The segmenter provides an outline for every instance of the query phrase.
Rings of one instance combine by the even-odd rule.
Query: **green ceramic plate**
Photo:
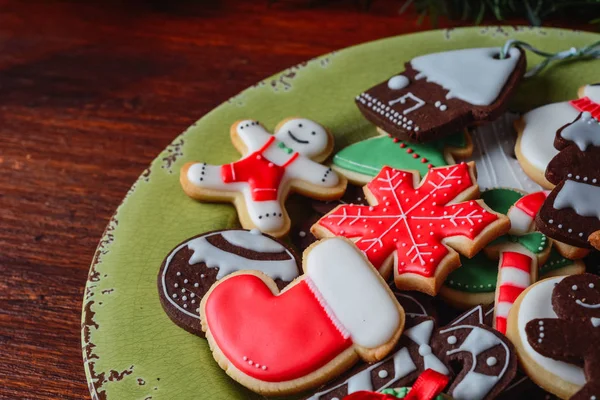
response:
[[[158,156],[132,187],[106,229],[91,267],[85,294],[82,316],[82,340],[85,369],[92,397],[100,399],[238,399],[259,398],[232,381],[214,362],[206,341],[184,331],[173,324],[162,310],[157,293],[156,276],[164,256],[178,243],[201,232],[237,226],[234,208],[228,205],[200,204],[189,199],[179,187],[178,169],[187,161],[201,160],[214,164],[230,162],[240,157],[229,140],[229,127],[233,121],[245,118],[257,119],[271,129],[284,117],[298,115],[313,119],[330,128],[336,136],[336,149],[375,134],[374,128],[367,123],[352,102],[358,93],[402,70],[405,62],[418,55],[457,48],[499,46],[510,38],[523,40],[548,51],[557,51],[589,44],[600,39],[598,34],[549,29],[475,27],[467,29],[428,32],[386,39],[353,47],[312,60],[275,75],[242,92],[203,117],[181,135]],[[599,80],[600,60],[556,65],[542,75],[523,83],[512,105],[513,109],[524,110],[549,102],[572,98],[579,86]],[[530,65],[539,62],[539,58],[527,54]]]

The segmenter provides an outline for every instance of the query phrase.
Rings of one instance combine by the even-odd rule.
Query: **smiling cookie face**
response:
[[[561,318],[569,320],[578,320],[592,318],[596,319],[600,318],[600,277],[590,274],[568,276],[564,279],[554,288],[553,295],[553,308],[557,315]]]
[[[329,146],[331,141],[330,136],[324,127],[311,120],[300,118],[295,118],[286,121],[277,127],[275,136],[288,147],[309,158],[311,158],[324,152]]]

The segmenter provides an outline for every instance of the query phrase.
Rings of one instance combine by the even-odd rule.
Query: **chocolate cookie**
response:
[[[546,172],[546,179],[553,184],[557,185],[552,191],[545,202],[536,218],[536,224],[539,230],[555,240],[580,248],[600,247],[600,184],[600,122],[594,118],[589,112],[583,112],[573,122],[566,125],[557,132],[554,146],[560,151],[549,163]]]
[[[600,277],[590,274],[584,274],[566,277],[555,286],[552,293],[552,307],[558,318],[551,318],[535,319],[528,322],[525,328],[528,342],[534,350],[544,356],[571,364],[583,366],[586,383],[571,399],[584,400],[600,398]]]
[[[500,48],[476,48],[444,52],[420,56],[405,64],[405,71],[369,89],[356,97],[356,104],[366,118],[384,131],[400,139],[416,142],[425,142],[438,139],[484,121],[492,121],[501,115],[525,71],[526,59],[523,51],[516,48],[511,49],[506,59],[499,59]]]
[[[377,364],[359,364],[339,378],[321,387],[317,392],[306,397],[307,400],[327,400],[342,399],[349,394],[361,391],[379,391],[384,389],[405,386],[415,381],[421,372],[428,368],[433,369],[441,373],[449,374],[449,368],[431,351],[430,342],[435,332],[435,319],[429,316],[432,309],[430,298],[419,293],[411,292],[400,292],[396,290],[394,294],[406,313],[405,329],[396,347],[387,358]]]
[[[160,300],[164,310],[174,323],[186,330],[203,337],[200,323],[199,310],[200,302],[214,282],[233,272],[241,270],[260,270],[273,278],[280,289],[299,275],[297,258],[290,248],[277,240],[256,230],[222,230],[202,234],[189,239],[176,246],[167,256],[163,262],[158,275],[158,288]]]
[[[459,364],[461,368],[447,391],[454,398],[466,400],[487,400],[495,398],[511,383],[517,373],[517,356],[511,343],[505,336],[485,324],[485,315],[483,307],[478,306],[462,315],[445,327],[439,330],[433,340],[432,346],[433,352],[442,356],[442,360],[453,365]]]

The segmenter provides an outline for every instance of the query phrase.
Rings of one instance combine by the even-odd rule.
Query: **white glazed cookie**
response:
[[[231,136],[233,144],[244,156],[234,163],[219,166],[193,162],[185,164],[181,171],[180,180],[185,193],[195,199],[205,201],[232,202],[236,207],[241,225],[247,229],[256,229],[280,238],[290,230],[290,220],[284,205],[290,190],[309,197],[322,200],[332,200],[341,197],[345,190],[347,182],[345,178],[339,176],[332,169],[318,163],[327,158],[333,149],[333,137],[325,128],[313,121],[301,118],[289,118],[277,125],[275,135],[270,134],[258,121],[248,120],[235,122],[231,128]]]
[[[548,182],[544,175],[547,166],[550,161],[558,152],[554,147],[554,139],[557,131],[563,126],[573,121],[581,112],[591,108],[597,109],[600,115],[600,86],[596,85],[587,85],[579,89],[578,94],[580,98],[576,100],[554,103],[534,109],[523,115],[521,119],[514,122],[518,135],[515,151],[517,158],[526,174],[534,181],[545,188],[551,189],[555,186]]]

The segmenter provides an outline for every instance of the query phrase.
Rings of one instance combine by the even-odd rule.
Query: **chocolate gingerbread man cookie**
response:
[[[534,319],[528,322],[525,329],[529,345],[537,352],[543,356],[570,364],[583,365],[583,370],[586,382],[571,398],[577,400],[587,400],[600,398],[600,277],[590,274],[585,274],[566,277],[555,286],[552,293],[552,307],[558,318],[544,318]],[[544,384],[542,376],[540,383]]]

